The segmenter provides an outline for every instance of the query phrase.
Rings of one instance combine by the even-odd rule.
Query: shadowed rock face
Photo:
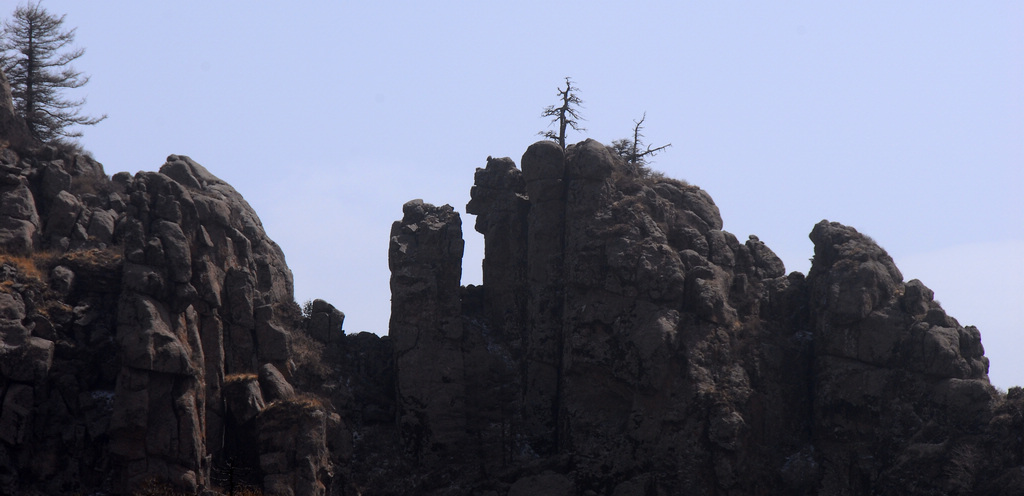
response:
[[[224,411],[220,394],[225,376],[256,373],[261,362],[286,366],[289,334],[280,324],[276,314],[291,312],[292,279],[279,247],[267,238],[257,217],[239,193],[187,157],[171,155],[159,173],[143,172],[122,181],[127,202],[115,235],[124,242],[123,284],[119,296],[116,338],[123,367],[116,383],[110,432],[111,452],[125,469],[125,487],[132,487],[142,479],[156,475],[188,488],[208,485],[208,455],[218,454],[221,446],[208,444],[203,432],[223,433]],[[157,462],[164,472],[152,470]]]
[[[495,370],[492,376],[463,373],[464,380],[443,381],[429,401],[405,401],[403,417],[417,417],[417,432],[402,431],[407,443],[426,431],[447,439],[440,451],[456,466],[444,481],[458,480],[463,493],[487,490],[515,495],[543,485],[550,494],[939,494],[1019,491],[1020,441],[992,448],[991,425],[1000,417],[999,429],[1021,429],[1019,395],[1000,396],[990,385],[979,332],[947,316],[921,281],[905,282],[885,250],[852,228],[822,220],[810,233],[816,251],[810,274],[786,273],[781,260],[754,235],[742,243],[724,228],[718,209],[705,191],[677,180],[633,176],[602,144],[588,140],[563,150],[551,142],[539,142],[525,151],[520,172],[509,158],[488,159],[486,168],[478,169],[467,212],[477,215],[476,229],[485,235],[484,286],[464,294],[463,323],[458,338],[439,348],[436,340],[395,350],[399,392],[452,370]],[[432,315],[432,322],[456,322],[458,306],[433,296],[411,301],[408,290],[423,283],[395,284],[410,268],[402,267],[391,280],[404,314]],[[439,244],[414,244],[432,253],[423,260],[446,259],[445,264],[425,263],[416,281],[442,280],[453,262]],[[472,394],[512,384],[501,408],[483,412],[490,403]],[[486,416],[502,428],[490,432],[470,429],[473,417]],[[436,219],[427,233],[454,231],[460,221]],[[446,358],[405,363],[401,357],[418,353]],[[472,454],[496,449],[506,456],[483,458]],[[444,493],[440,482],[421,491]],[[466,421],[468,437],[452,426]],[[440,328],[431,322],[417,329]],[[441,403],[449,416],[437,414]],[[999,462],[985,462],[999,452]]]
[[[815,226],[810,236],[815,245],[815,256],[807,281],[813,304],[811,318],[815,348],[814,415],[815,446],[822,460],[820,485],[824,490],[860,494],[882,486],[889,494],[944,493],[966,490],[971,484],[984,485],[981,480],[975,480],[980,463],[973,459],[971,470],[950,474],[952,464],[966,463],[965,454],[983,452],[976,435],[991,419],[994,407],[1001,401],[988,382],[988,359],[984,357],[979,331],[973,327],[964,327],[947,315],[920,281],[902,282],[902,276],[884,250],[852,228],[824,221]]]
[[[464,245],[459,215],[449,206],[437,207],[415,200],[403,205],[403,219],[392,226],[388,263],[392,272],[392,315],[389,334],[394,342],[395,362],[398,375],[397,400],[399,411],[399,426],[408,450],[427,460],[441,456],[454,445],[460,444],[466,435],[466,381],[462,350],[463,332],[459,286]]]
[[[757,447],[771,442],[799,446],[801,432],[809,428],[810,399],[800,396],[810,385],[802,371],[784,378],[794,383],[787,389],[773,381],[756,390],[765,373],[750,362],[793,363],[809,371],[809,345],[780,323],[761,321],[775,304],[789,321],[800,321],[789,306],[773,302],[795,292],[778,258],[754,237],[744,245],[722,230],[722,220],[711,198],[698,188],[673,180],[648,181],[630,176],[604,145],[588,140],[564,151],[549,141],[535,144],[523,155],[524,192],[519,181],[497,182],[494,177],[516,177],[508,159],[489,160],[487,169],[479,170],[469,210],[482,217],[485,236],[508,240],[495,248],[487,238],[484,268],[484,309],[507,302],[503,294],[525,295],[525,305],[506,306],[500,314],[519,313],[480,330],[523,322],[515,332],[503,331],[509,350],[521,339],[523,350],[512,369],[522,385],[516,414],[510,416],[510,452],[555,459],[570,452],[578,487],[648,487],[656,477],[665,488],[740,490],[756,481],[739,473],[778,473],[777,455]],[[769,407],[778,418],[804,418],[789,425],[791,432],[762,429],[763,419],[748,420]],[[519,211],[507,208],[505,198],[528,200]],[[489,286],[491,280],[516,282],[518,289]],[[500,204],[498,216],[485,209]],[[491,259],[521,252],[526,256]],[[512,232],[495,232],[500,224]],[[504,274],[527,274],[523,279]]]
[[[467,210],[485,237],[484,285],[461,288],[462,218],[452,207],[409,201],[392,229],[389,251],[392,297],[390,336],[343,333],[343,312],[323,300],[311,301],[304,316],[293,300],[291,272],[242,195],[187,157],[172,154],[158,172],[106,176],[99,162],[50,147],[0,152],[0,476],[0,493],[130,493],[155,483],[188,493],[214,494],[250,483],[268,494],[325,495],[378,494],[491,495],[1024,494],[1024,390],[996,393],[989,383],[980,332],[947,316],[924,283],[904,279],[885,250],[853,228],[825,221],[813,226],[814,258],[809,274],[787,273],[780,259],[754,235],[742,242],[727,230],[709,193],[679,180],[637,176],[600,143],[590,140],[562,149],[550,141],[533,144],[523,155],[520,170],[510,158],[491,158],[477,171]]]
[[[261,365],[288,370],[290,330],[299,314],[292,297],[292,276],[277,245],[267,237],[256,215],[238,192],[187,157],[171,155],[159,172],[120,173],[111,182],[100,165],[87,157],[45,148],[5,157],[0,203],[8,230],[1,230],[6,300],[0,302],[11,317],[3,333],[2,389],[10,407],[0,410],[0,430],[9,442],[0,447],[2,493],[17,493],[33,480],[45,492],[59,493],[98,487],[126,493],[153,479],[188,492],[210,486],[210,467],[225,455],[226,410],[221,391],[226,376],[256,373]],[[270,378],[274,393],[279,397],[287,384]]]

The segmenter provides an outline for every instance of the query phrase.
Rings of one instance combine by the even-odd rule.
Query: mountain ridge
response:
[[[1018,494],[1024,491],[1024,394],[1019,387],[1002,394],[990,386],[980,331],[949,316],[921,281],[907,281],[879,244],[849,226],[823,220],[809,233],[816,250],[809,273],[787,272],[781,260],[754,235],[742,242],[726,230],[712,196],[695,185],[630,169],[603,144],[589,139],[565,148],[546,140],[528,147],[520,162],[492,157],[477,171],[467,210],[485,239],[482,285],[462,287],[463,222],[455,208],[410,200],[392,227],[389,251],[393,303],[388,337],[343,332],[344,313],[321,299],[300,310],[284,255],[241,194],[185,155],[170,155],[159,171],[106,176],[101,163],[72,150],[12,142],[0,151],[0,240],[3,283],[0,287],[0,487],[9,494],[86,492],[136,494],[158,489],[215,495],[246,484],[270,494],[611,494]]]

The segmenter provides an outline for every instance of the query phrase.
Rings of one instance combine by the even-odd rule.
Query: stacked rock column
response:
[[[541,454],[553,453],[558,445],[557,418],[561,359],[564,295],[564,280],[563,276],[565,219],[564,152],[558,145],[549,141],[542,141],[530,146],[524,154],[521,161],[530,205],[527,236],[527,274],[528,286],[524,406],[524,431],[530,433],[529,441],[534,451]]]
[[[477,215],[475,230],[484,235],[485,245],[485,255],[482,268],[485,313],[489,322],[499,334],[516,359],[520,358],[524,347],[523,334],[527,303],[526,299],[527,219],[529,208],[523,176],[510,158],[488,158],[486,169],[477,169],[469,203],[466,208],[468,213]]]
[[[463,336],[460,295],[461,263],[464,247],[460,216],[448,205],[438,207],[414,199],[403,206],[404,218],[392,225],[389,253],[389,264],[391,271],[392,309],[389,334],[394,341],[399,421],[403,441],[409,451],[427,463],[443,460],[452,455],[463,445],[466,437],[466,397],[462,346]]]

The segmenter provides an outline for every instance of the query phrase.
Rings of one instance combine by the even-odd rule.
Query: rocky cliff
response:
[[[485,235],[484,283],[471,308],[462,307],[462,352],[460,369],[497,370],[492,376],[464,373],[456,387],[477,392],[512,386],[503,407],[493,412],[495,402],[469,399],[450,404],[466,418],[489,415],[497,429],[467,440],[462,430],[434,430],[429,422],[418,431],[432,433],[433,446],[455,459],[497,442],[502,460],[472,456],[456,466],[479,463],[478,479],[464,489],[507,494],[569,494],[1016,494],[1021,492],[1021,391],[999,394],[990,385],[979,331],[948,317],[920,280],[905,282],[885,250],[853,228],[822,220],[809,234],[816,248],[810,274],[786,273],[781,260],[753,235],[743,243],[726,231],[712,198],[698,187],[667,178],[638,176],[598,143],[589,140],[562,150],[551,142],[539,142],[525,151],[520,171],[510,159],[491,159],[478,173],[467,212],[477,215],[476,229]],[[424,323],[418,335],[444,336],[443,328]],[[421,340],[420,348],[441,353],[434,340]],[[429,409],[400,404],[398,409],[429,413]],[[397,361],[398,388],[402,388],[403,361]],[[392,277],[396,296],[407,290]],[[451,356],[450,335],[443,349]],[[489,354],[479,354],[481,340]]]
[[[0,492],[6,494],[229,494],[246,487],[277,495],[475,494],[492,495],[1024,494],[1024,389],[996,392],[989,383],[980,332],[947,316],[924,283],[905,280],[883,248],[853,228],[823,220],[810,231],[815,253],[809,274],[787,273],[779,258],[754,236],[742,242],[725,230],[714,200],[697,186],[628,168],[605,146],[590,140],[562,149],[551,141],[531,145],[520,161],[492,157],[478,170],[467,208],[485,239],[482,286],[461,287],[463,218],[452,207],[409,201],[391,231],[392,311],[389,336],[343,333],[344,313],[320,299],[301,309],[293,300],[291,275],[282,253],[239,193],[186,156],[171,155],[159,171],[107,176],[99,162],[74,151],[14,141],[0,151]]]

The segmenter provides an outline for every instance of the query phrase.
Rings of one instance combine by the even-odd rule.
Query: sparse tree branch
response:
[[[648,155],[652,156],[658,152],[672,146],[671,143],[652,149],[650,144],[648,145],[646,151],[637,155],[641,158]]]

